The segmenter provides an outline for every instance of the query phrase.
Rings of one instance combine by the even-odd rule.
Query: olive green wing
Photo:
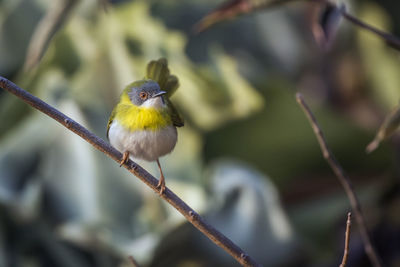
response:
[[[178,78],[174,75],[169,75],[169,76],[164,87],[164,88],[161,89],[167,92],[166,95],[169,97],[173,95],[175,93],[179,86],[179,82]]]
[[[180,115],[175,107],[169,99],[167,99],[167,105],[169,109],[169,110],[173,125],[176,127],[180,127],[184,126],[184,121],[182,117]]]
[[[109,130],[112,123],[116,115],[116,108],[113,109],[107,124],[107,129],[106,136],[108,140],[109,138]]]

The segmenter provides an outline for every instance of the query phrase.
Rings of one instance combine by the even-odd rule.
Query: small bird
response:
[[[167,61],[164,57],[156,61],[151,61],[147,66],[146,77],[142,80],[136,81],[128,85],[121,94],[119,102],[114,108],[109,119],[107,127],[107,137],[112,145],[124,154],[120,166],[127,162],[128,158],[130,157],[152,161],[156,161],[158,165],[160,173],[160,178],[157,186],[160,190],[160,194],[163,194],[165,187],[165,179],[160,165],[159,158],[171,152],[175,147],[177,140],[177,131],[176,127],[182,127],[184,122],[169,98],[179,87],[179,82],[176,76],[170,74]]]

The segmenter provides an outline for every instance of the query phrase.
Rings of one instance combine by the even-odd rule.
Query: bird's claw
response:
[[[165,180],[163,178],[164,177],[160,178],[160,179],[156,187],[158,190],[159,188],[159,193],[161,196],[164,192],[166,188],[165,184]]]
[[[120,167],[126,163],[128,161],[129,157],[129,151],[128,153],[127,151],[123,153],[123,155],[122,159],[120,163]]]

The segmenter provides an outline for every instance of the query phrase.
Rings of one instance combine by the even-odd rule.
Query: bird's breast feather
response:
[[[133,105],[121,105],[117,107],[115,119],[125,128],[131,131],[144,130],[151,130],[155,131],[166,127],[167,126],[172,125],[172,120],[169,114],[167,109],[163,109],[159,110],[154,108],[137,107]]]

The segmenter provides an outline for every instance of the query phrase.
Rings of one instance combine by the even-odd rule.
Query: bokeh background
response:
[[[310,126],[295,100],[295,92],[302,92],[324,131],[328,144],[351,178],[361,202],[373,240],[386,266],[400,266],[400,233],[399,138],[395,135],[368,156],[364,148],[371,141],[384,118],[397,104],[400,98],[400,68],[399,53],[371,34],[342,20],[330,50],[317,46],[310,27],[313,4],[300,1],[235,19],[215,26],[200,34],[194,34],[193,26],[221,2],[211,0],[113,1],[104,9],[104,1],[86,0],[0,0],[0,74],[59,109],[104,139],[109,115],[125,85],[143,77],[147,62],[164,56],[168,59],[171,71],[179,77],[181,86],[172,99],[185,118],[186,126],[179,129],[179,140],[175,151],[161,159],[168,187],[264,266],[339,266],[343,252],[345,221],[350,207],[344,191],[323,158]],[[233,259],[186,222],[182,216],[126,170],[54,121],[0,89],[0,266],[133,266],[128,259],[131,254],[141,266],[237,266]],[[400,36],[400,3],[392,0],[346,1],[347,10],[364,21]],[[369,266],[355,222],[353,222],[348,266]],[[157,178],[158,171],[155,163],[139,162]],[[61,22],[53,29],[50,22],[61,13]],[[50,32],[50,41],[43,37],[45,31]]]

